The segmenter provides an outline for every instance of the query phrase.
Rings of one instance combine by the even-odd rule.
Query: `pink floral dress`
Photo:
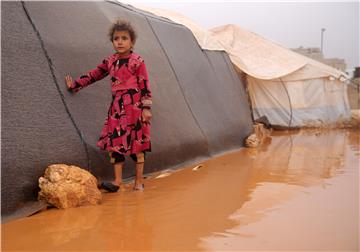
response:
[[[146,108],[150,110],[152,103],[149,79],[144,61],[136,52],[126,56],[121,56],[116,53],[106,59],[94,69],[74,81],[70,90],[77,92],[81,89],[109,75],[111,78],[111,83],[112,101],[109,108],[107,117],[98,142],[97,146],[104,150],[111,152],[117,152],[124,155],[136,154],[140,152],[151,151],[150,132],[150,122],[142,122],[142,109]]]

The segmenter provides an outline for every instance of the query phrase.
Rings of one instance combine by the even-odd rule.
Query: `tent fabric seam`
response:
[[[148,19],[148,18],[145,14],[144,16],[150,27],[160,46],[164,53],[177,81],[179,85],[179,88],[181,92],[185,102],[196,124],[200,130],[202,135],[206,140],[207,144],[207,149],[209,154],[208,143],[208,139],[200,125],[191,108],[187,100],[183,89],[180,83],[179,79],[173,66],[166,52],[153,27]]]
[[[33,22],[29,13],[25,5],[25,1],[21,1],[22,6],[25,13],[28,19],[36,34],[36,37],[39,39],[41,48],[47,61],[50,71],[53,80],[61,100],[64,106],[66,113],[69,117],[84,147],[85,152],[87,161],[87,170],[90,170],[90,160],[87,145],[85,140],[83,137],[81,130],[80,130],[71,114],[69,109],[67,105],[63,94],[61,91],[54,72],[54,68],[50,57],[45,47],[45,45],[41,37],[40,33]]]
[[[239,82],[239,78],[237,79],[236,80],[234,76],[238,76],[236,70],[234,69],[234,65],[235,64],[231,63],[231,60],[228,54],[228,58],[230,61],[230,65],[229,62],[225,57],[224,55],[228,53],[225,51],[224,50],[222,54],[221,52],[222,58],[227,66],[228,66],[228,68],[232,70],[233,72],[234,70],[234,74],[235,75],[231,74],[232,78],[235,83],[238,82]],[[244,98],[248,99],[249,98],[245,96],[245,97],[241,94],[239,94],[243,96],[242,98]]]

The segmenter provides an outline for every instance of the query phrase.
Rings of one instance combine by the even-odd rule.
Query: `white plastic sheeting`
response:
[[[261,80],[248,76],[247,81],[253,109],[253,114],[255,119],[265,115],[273,126],[274,125],[289,127],[300,127],[304,126],[311,127],[316,127],[330,125],[348,119],[350,114],[350,110],[347,97],[346,89],[346,85],[338,80],[332,81],[326,78],[322,78],[285,82],[280,79],[276,80]]]
[[[294,52],[286,48],[238,26],[236,25],[225,25],[210,30],[221,43],[230,56],[233,63],[241,70],[249,75],[259,79],[267,80],[279,78],[293,73],[301,69],[303,70],[302,72],[297,74],[299,78],[304,79],[331,76],[335,78],[346,77],[346,74],[336,69],[314,60]],[[307,75],[311,73],[311,77]]]

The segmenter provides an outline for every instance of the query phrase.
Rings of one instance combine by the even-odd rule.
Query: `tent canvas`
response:
[[[262,116],[267,116],[271,124],[286,127],[316,127],[336,124],[342,122],[350,117],[350,110],[348,102],[346,81],[349,77],[343,72],[292,51],[263,38],[236,25],[226,25],[211,30],[229,53],[231,59],[235,64],[239,72],[245,72],[247,76],[247,83],[252,105],[254,118],[256,119]]]

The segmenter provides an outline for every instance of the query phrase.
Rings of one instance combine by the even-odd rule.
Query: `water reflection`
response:
[[[259,181],[270,182],[285,183],[305,186],[318,183],[322,180],[331,177],[335,174],[343,169],[343,163],[347,145],[347,141],[346,132],[336,131],[323,131],[304,130],[297,132],[290,132],[287,136],[282,132],[275,132],[271,145],[266,145],[259,148],[259,153],[253,156],[252,169],[257,170],[257,176]]]
[[[251,166],[254,173],[248,184],[251,198],[229,216],[236,224],[222,232],[215,233],[202,239],[200,246],[211,251],[234,249],[265,250],[321,250],[325,249],[351,251],[358,248],[359,222],[359,141],[360,131],[301,130],[284,136],[284,132],[275,132],[270,146],[266,145],[254,151],[250,149],[244,151],[252,160]],[[287,219],[289,220],[287,224],[280,224]],[[338,175],[344,175],[340,178],[332,179]],[[318,235],[329,232],[329,236]],[[324,206],[328,207],[328,212],[324,211]],[[337,234],[342,231],[342,238]],[[311,202],[314,206],[306,206]],[[282,230],[281,225],[287,228]],[[307,216],[301,216],[305,212]],[[335,215],[328,219],[329,215]],[[293,209],[287,211],[282,209]]]

